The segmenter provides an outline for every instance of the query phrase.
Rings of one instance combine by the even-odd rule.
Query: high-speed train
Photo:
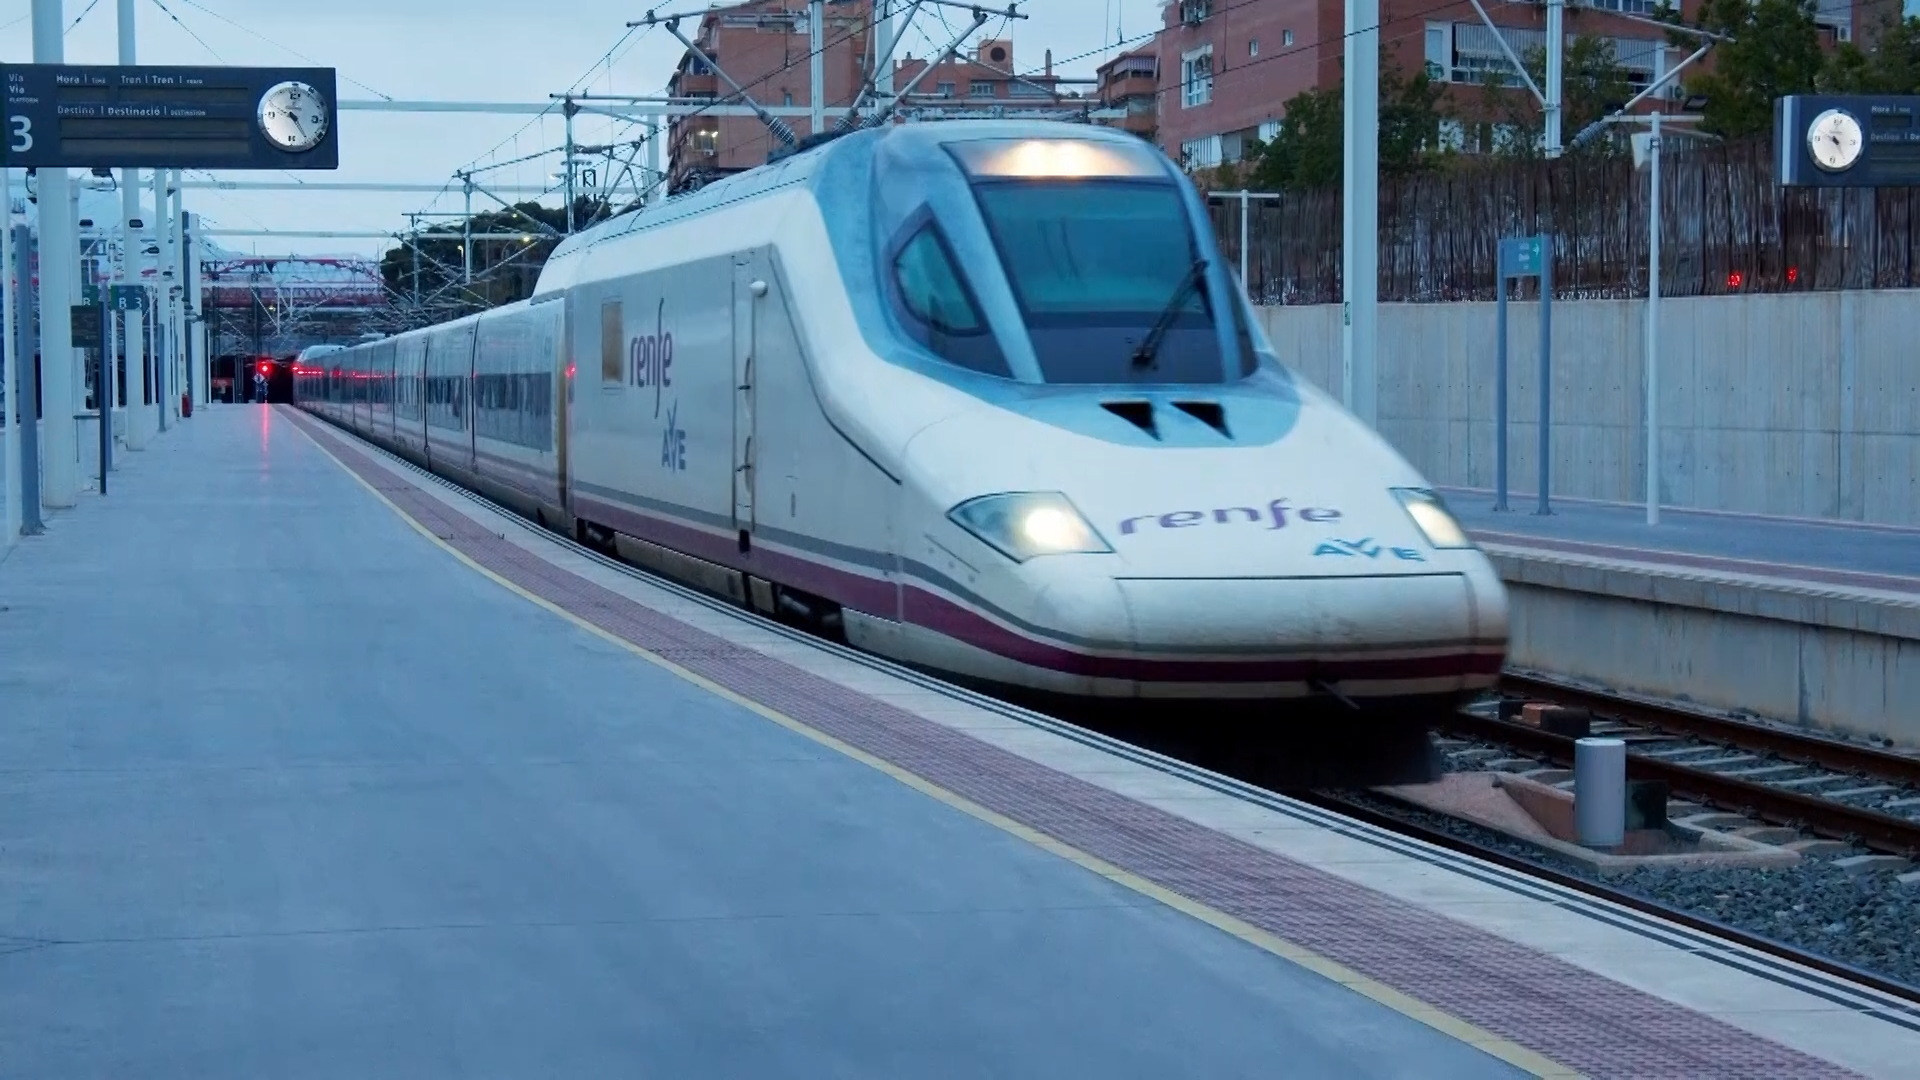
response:
[[[1415,471],[1385,441],[1282,363],[1216,246],[1202,198],[1164,155],[1129,134],[1052,122],[955,121],[860,130],[572,236],[552,254],[530,300],[305,360],[296,375],[298,404],[451,479],[629,560],[764,611],[835,632],[853,646],[969,682],[1081,698],[1261,699],[1280,715],[1311,700],[1361,714],[1425,710],[1493,685],[1507,649],[1507,600],[1497,573]]]

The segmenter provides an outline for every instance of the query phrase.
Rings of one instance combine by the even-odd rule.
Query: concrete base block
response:
[[[1782,845],[1786,849],[1795,851],[1804,856],[1813,857],[1844,856],[1855,849],[1845,842],[1826,839],[1809,839],[1795,841]]]
[[[1460,817],[1581,864],[1604,876],[1615,876],[1650,866],[1705,868],[1788,866],[1800,861],[1798,852],[1732,835],[1690,830],[1677,826],[1653,829],[1629,829],[1621,846],[1604,852],[1585,848],[1574,841],[1573,794],[1511,773],[1451,773],[1435,783],[1382,788],[1383,793],[1435,812]]]
[[[1911,864],[1909,860],[1898,856],[1878,854],[1866,854],[1843,857],[1833,860],[1832,866],[1855,874],[1888,873],[1906,870]]]

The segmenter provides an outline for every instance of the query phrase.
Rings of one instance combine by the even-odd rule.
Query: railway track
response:
[[[1670,706],[1600,694],[1532,675],[1512,674],[1503,679],[1501,699],[1459,712],[1441,723],[1443,730],[1476,741],[1510,748],[1571,767],[1581,713],[1587,715],[1590,734],[1622,739],[1627,745],[1628,779],[1664,781],[1671,792],[1773,823],[1910,859],[1920,854],[1920,758]],[[1521,720],[1529,703],[1574,711],[1553,729]]]

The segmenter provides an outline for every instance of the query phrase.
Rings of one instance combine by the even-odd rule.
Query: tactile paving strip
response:
[[[1402,902],[1041,765],[659,613],[572,573],[487,530],[304,416],[299,424],[353,471],[422,525],[483,567],[581,618],[766,706],[989,809],[1213,909],[1224,912],[1588,1076],[1650,1078],[1851,1077],[1855,1074],[1512,942]]]

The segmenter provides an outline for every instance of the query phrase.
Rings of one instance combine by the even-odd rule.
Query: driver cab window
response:
[[[921,228],[895,255],[894,270],[899,296],[909,326],[923,345],[950,362],[981,373],[1011,378],[1011,372],[943,242],[930,224]]]

